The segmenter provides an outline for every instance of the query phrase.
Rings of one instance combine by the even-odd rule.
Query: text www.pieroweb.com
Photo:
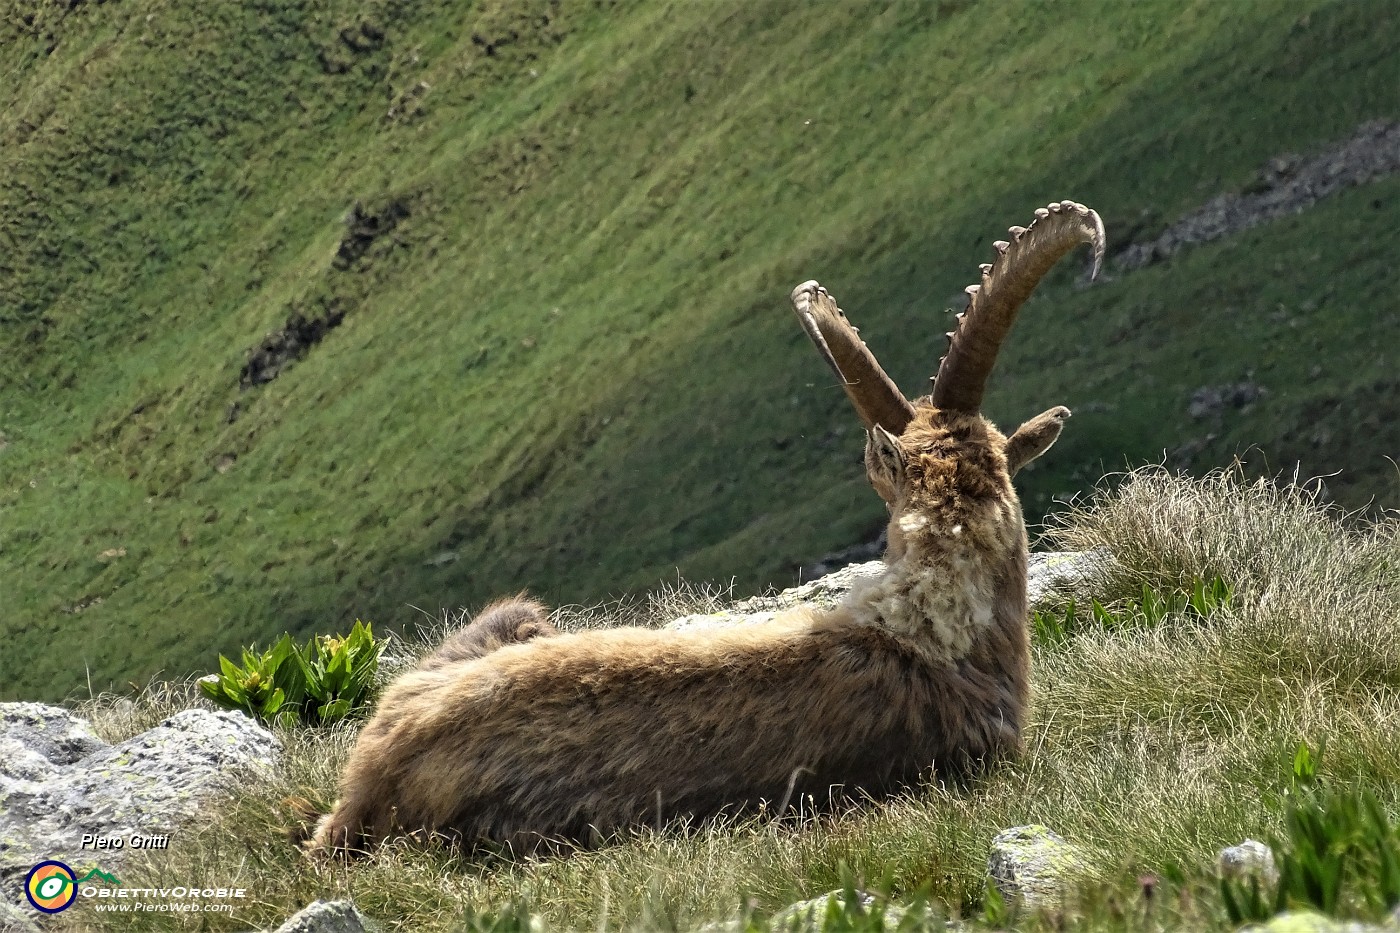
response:
[[[246,898],[246,890],[239,888],[211,888],[207,889],[178,887],[171,888],[117,889],[91,887],[80,890],[80,894],[97,912],[175,912],[232,913],[235,906],[225,900]]]

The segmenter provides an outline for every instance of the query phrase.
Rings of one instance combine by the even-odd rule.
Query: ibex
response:
[[[1054,407],[1005,437],[979,413],[986,380],[1017,311],[1046,272],[1077,243],[1091,243],[1096,274],[1105,248],[1098,214],[1068,200],[1042,208],[1029,228],[1013,227],[974,287],[934,379],[931,395],[910,403],[885,373],[829,294],[814,282],[802,283],[791,296],[802,326],[838,377],[868,430],[865,463],[871,483],[890,508],[886,570],[829,610],[798,609],[761,624],[695,631],[618,628],[519,640],[479,656],[439,658],[391,683],[358,740],[342,778],[339,802],[316,830],[312,851],[359,852],[393,835],[441,835],[468,847],[486,843],[519,851],[562,840],[585,842],[634,826],[813,799],[825,803],[841,792],[879,796],[910,786],[932,772],[959,775],[1018,749],[1028,696],[1027,539],[1011,476],[1055,442],[1070,411]],[[462,643],[486,644],[467,628]],[[521,615],[540,622],[537,603]]]

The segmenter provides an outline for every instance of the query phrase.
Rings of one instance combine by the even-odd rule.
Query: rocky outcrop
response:
[[[671,622],[665,627],[678,630],[715,627],[767,621],[780,611],[800,605],[826,608],[836,605],[858,581],[878,576],[885,569],[882,561],[871,561],[865,563],[853,564],[819,579],[783,591],[774,595],[754,597],[736,602],[731,606],[718,612],[688,615]]]
[[[680,630],[760,622],[770,619],[780,611],[800,605],[826,608],[836,605],[857,582],[877,576],[884,571],[884,562],[876,560],[847,566],[823,577],[773,595],[756,597],[740,601],[719,612],[688,615],[671,622],[665,627]],[[1047,552],[1031,554],[1028,569],[1028,594],[1033,607],[1058,592],[1071,589],[1093,579],[1111,558],[1106,551],[1085,552]]]
[[[1353,136],[1338,145],[1309,158],[1298,155],[1287,155],[1269,160],[1253,184],[1240,193],[1222,194],[1183,218],[1151,241],[1131,244],[1113,261],[1116,268],[1132,270],[1166,259],[1188,246],[1220,239],[1283,216],[1301,212],[1318,201],[1343,190],[1378,180],[1400,170],[1400,122],[1373,121],[1362,125]]]
[[[115,745],[101,741],[87,722],[66,709],[30,703],[0,703],[0,902],[25,905],[21,884],[28,870],[39,861],[56,859],[77,870],[96,863],[108,870],[132,850],[132,836],[157,840],[200,818],[213,798],[226,791],[230,781],[273,768],[281,749],[275,736],[242,714],[194,709],[179,712],[155,728]],[[108,848],[94,849],[96,838],[109,840]]]

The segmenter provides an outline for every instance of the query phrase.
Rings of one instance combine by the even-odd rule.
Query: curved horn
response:
[[[1065,254],[1082,242],[1093,245],[1092,278],[1098,275],[1105,249],[1105,232],[1098,213],[1073,201],[1062,201],[1037,210],[1036,218],[1028,228],[1010,227],[1011,242],[997,241],[994,245],[998,255],[993,264],[983,266],[981,284],[967,287],[970,300],[953,331],[946,335],[950,345],[933,380],[932,401],[936,407],[975,412],[979,410],[987,381],[999,349],[1020,308],[1043,277]]]
[[[791,294],[791,302],[804,330],[841,383],[867,430],[879,425],[894,436],[899,436],[913,416],[913,408],[864,343],[830,294],[813,279],[798,285]]]

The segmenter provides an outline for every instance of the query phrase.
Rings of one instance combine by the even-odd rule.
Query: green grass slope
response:
[[[814,275],[834,290],[897,379],[912,393],[934,368],[949,307],[1001,231],[1050,198],[1073,197],[1099,208],[1114,234],[1148,235],[1220,191],[1241,189],[1271,155],[1322,148],[1369,118],[1400,116],[1397,10],[1390,2],[1055,4],[549,3],[310,0],[229,4],[76,1],[0,11],[0,698],[35,698],[209,667],[216,652],[282,632],[339,629],[358,615],[388,626],[523,586],[552,601],[585,601],[673,578],[735,579],[742,589],[790,581],[795,564],[872,532],[883,511],[860,475],[856,422],[785,309],[788,288]],[[1062,269],[1028,307],[995,376],[989,412],[1007,424],[1059,402],[1080,410],[1059,447],[1022,484],[1032,517],[1102,473],[1199,439],[1196,463],[1346,472],[1328,483],[1344,502],[1396,504],[1394,403],[1400,267],[1386,233],[1400,224],[1400,178],[1392,177],[1285,219],[1084,290]],[[240,388],[248,353],[295,316],[341,322],[273,382]],[[1249,377],[1269,392],[1254,407],[1201,424],[1186,413],[1194,389]]]

